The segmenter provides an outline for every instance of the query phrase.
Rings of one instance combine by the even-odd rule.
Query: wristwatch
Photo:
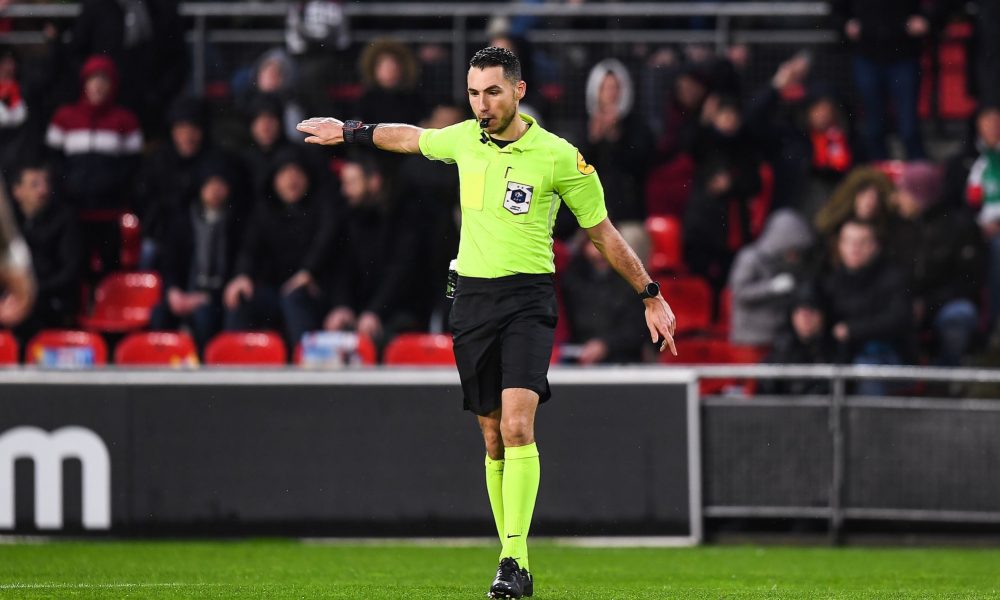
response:
[[[655,298],[659,296],[660,292],[660,287],[659,282],[653,281],[646,285],[643,291],[638,294],[639,298],[643,300],[651,298]]]
[[[342,124],[344,142],[347,144],[351,144],[355,143],[355,132],[363,126],[362,122],[358,120],[348,120]]]

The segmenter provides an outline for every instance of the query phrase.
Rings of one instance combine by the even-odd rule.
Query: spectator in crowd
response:
[[[289,3],[286,18],[285,34],[287,50],[296,61],[300,75],[299,81],[300,85],[299,94],[303,101],[305,112],[312,114],[325,112],[330,106],[329,88],[337,82],[340,75],[347,72],[343,54],[350,44],[349,21],[341,2],[334,0],[301,0]]]
[[[818,83],[806,88],[805,84],[811,65],[809,54],[799,53],[779,66],[769,85],[757,95],[747,113],[747,123],[765,158],[773,166],[775,183],[773,203],[774,207],[789,207],[797,209],[806,219],[811,220],[821,206],[829,197],[835,186],[852,166],[854,153],[843,114],[833,93]]]
[[[407,203],[417,207],[418,229],[422,233],[417,238],[420,245],[417,254],[423,258],[415,265],[417,285],[413,289],[409,300],[418,310],[421,322],[427,322],[429,331],[438,332],[445,330],[450,303],[444,296],[449,261],[457,257],[460,219],[458,170],[453,166],[439,161],[427,161],[423,156],[410,156],[403,159],[399,173],[399,189],[406,190]],[[435,107],[421,126],[426,128],[441,129],[465,120],[465,110],[454,105],[444,104]]]
[[[81,12],[73,23],[70,52],[79,65],[87,57],[98,54],[107,56],[116,64],[121,75],[121,103],[139,115],[144,129],[151,135],[158,136],[167,102],[178,94],[187,76],[188,55],[184,37],[185,30],[179,14],[177,0],[85,0],[81,5]]]
[[[787,323],[783,331],[776,337],[773,347],[763,361],[768,364],[784,365],[789,364],[828,364],[836,361],[835,343],[831,337],[821,296],[813,283],[806,283],[798,286],[791,296],[791,305]],[[829,382],[825,379],[764,379],[759,382],[758,391],[762,394],[829,395]]]
[[[578,238],[577,252],[560,278],[567,315],[570,325],[570,343],[579,347],[578,364],[589,365],[604,363],[632,363],[642,361],[642,350],[648,339],[648,331],[644,330],[640,319],[636,318],[642,308],[635,303],[635,292],[614,270],[592,243]]]
[[[971,20],[974,30],[967,58],[969,65],[967,72],[974,96],[978,98],[980,105],[987,106],[1000,106],[1000,80],[996,73],[996,66],[1000,60],[1000,0],[979,0],[966,4],[976,10]]]
[[[418,318],[410,301],[416,282],[413,276],[417,267],[418,231],[413,225],[419,217],[412,202],[396,204],[385,177],[374,157],[367,155],[349,157],[341,172],[341,192],[347,203],[342,218],[342,237],[332,285],[332,303],[324,324],[326,330],[352,330],[373,340],[380,348],[397,332],[418,328]],[[445,271],[448,265],[439,265]]]
[[[891,198],[894,188],[890,179],[883,173],[871,167],[860,167],[853,170],[836,189],[828,201],[820,208],[813,222],[816,230],[824,244],[824,249],[832,261],[837,254],[836,248],[841,227],[846,221],[854,219],[875,224],[879,239],[891,239],[893,231],[899,222]]]
[[[978,222],[989,247],[988,271],[989,315],[990,326],[995,332],[1000,314],[1000,107],[984,107],[979,111],[976,122],[977,136],[975,147],[949,161],[948,177],[949,193],[959,193],[973,209],[978,210]]]
[[[273,48],[262,55],[252,69],[249,82],[235,82],[234,88],[242,91],[237,92],[238,106],[248,112],[258,95],[271,95],[280,99],[284,107],[282,118],[282,127],[285,137],[291,141],[301,141],[301,136],[297,134],[295,127],[303,118],[304,113],[298,99],[299,80],[297,67],[288,52],[282,48]]]
[[[175,329],[182,324],[189,329],[200,351],[223,326],[222,288],[232,275],[241,236],[241,224],[238,220],[238,212],[231,207],[232,175],[223,161],[217,159],[204,162],[199,168],[196,201],[190,202],[186,210],[179,210],[171,215],[163,250],[163,276],[164,300],[154,311],[150,326],[154,330]]]
[[[603,185],[607,191],[606,199],[609,215],[622,234],[644,261],[648,252],[649,240],[644,228],[646,213],[642,190],[653,145],[652,137],[633,109],[635,90],[631,77],[624,64],[615,59],[605,59],[592,67],[587,81],[586,100],[588,118],[585,131],[578,146],[583,156],[600,172]]]
[[[733,298],[731,340],[735,344],[769,347],[787,321],[789,301],[796,286],[803,278],[809,252],[814,240],[810,226],[795,210],[781,208],[769,218],[761,235],[757,240],[739,251],[730,274],[729,283]]]
[[[319,283],[327,277],[328,262],[331,257],[337,221],[332,200],[311,176],[306,161],[296,149],[290,149],[276,157],[271,170],[269,194],[258,202],[248,222],[236,265],[235,276],[226,286],[223,297],[226,310],[226,330],[281,329],[290,348],[300,341],[303,333],[318,329],[321,320],[322,292]]]
[[[360,58],[359,67],[364,87],[364,91],[360,99],[356,117],[365,123],[393,122],[400,123],[417,123],[426,117],[426,108],[424,100],[415,87],[419,77],[418,64],[411,50],[403,43],[392,39],[384,38],[375,41],[366,47]]]
[[[60,107],[53,116],[46,135],[46,141],[53,154],[56,165],[53,171],[68,202],[90,223],[84,230],[84,243],[89,252],[96,252],[104,271],[111,269],[118,263],[119,239],[117,233],[117,219],[108,217],[103,213],[127,210],[130,205],[129,192],[132,188],[132,175],[139,167],[143,138],[137,117],[128,109],[115,103],[119,83],[118,72],[113,62],[105,56],[92,56],[81,69],[82,94],[78,102]]]
[[[821,286],[821,300],[828,309],[828,316],[833,338],[838,343],[838,361],[862,365],[886,365],[903,364],[912,354],[912,308],[907,280],[903,272],[888,261],[883,255],[875,226],[868,222],[850,219],[841,226],[838,241],[837,265],[831,273],[824,277]],[[887,389],[880,381],[866,381],[859,385],[859,394],[883,395]]]
[[[854,77],[862,100],[864,119],[864,133],[868,160],[886,160],[889,156],[886,144],[887,118],[891,102],[896,118],[898,131],[908,160],[923,159],[925,155],[918,119],[917,106],[919,95],[920,65],[919,61],[923,39],[930,35],[932,24],[931,15],[920,0],[895,0],[884,2],[875,2],[860,0],[835,0],[832,4],[832,13],[837,30],[842,32],[854,50]]]
[[[709,76],[699,66],[690,65],[681,68],[673,80],[670,94],[664,107],[663,131],[657,143],[657,152],[660,157],[667,160],[674,158],[677,154],[689,151],[700,129],[704,103],[711,91]]]
[[[136,211],[141,221],[143,234],[143,248],[142,267],[147,268],[159,268],[159,247],[165,243],[169,225],[177,215],[187,215],[190,201],[198,197],[198,175],[205,162],[210,160],[223,161],[226,157],[208,139],[209,126],[204,106],[200,100],[190,97],[181,97],[174,102],[168,114],[170,141],[161,145],[146,158],[139,179],[136,194]],[[242,190],[233,189],[231,194],[237,197]]]
[[[979,324],[978,306],[985,272],[986,251],[984,242],[974,217],[968,208],[951,206],[941,202],[942,183],[940,169],[931,163],[918,162],[905,165],[894,200],[902,221],[894,242],[902,267],[910,272],[910,293],[913,300],[915,323],[921,331],[932,332],[936,341],[935,364],[943,366],[958,366],[971,347]]]
[[[761,190],[760,162],[753,144],[744,129],[739,105],[734,99],[714,96],[705,105],[704,120],[706,124],[700,131],[695,141],[692,153],[697,168],[693,191],[684,216],[684,254],[686,263],[693,273],[705,277],[717,293],[725,285],[735,252],[752,239],[749,201]]]
[[[83,263],[82,259],[80,231],[75,211],[52,198],[49,170],[44,164],[29,163],[20,165],[12,180],[12,194],[16,203],[18,226],[29,249],[37,287],[37,295],[34,306],[27,317],[14,331],[22,346],[39,331],[46,328],[62,328],[72,326],[77,312]]]
[[[0,173],[10,175],[17,164],[23,157],[25,149],[32,142],[26,137],[27,127],[28,108],[18,77],[18,60],[12,49],[0,46]]]
[[[276,96],[263,94],[256,97],[250,105],[249,123],[251,143],[243,152],[244,163],[252,179],[252,187],[254,195],[262,193],[265,189],[269,166],[276,156],[292,144],[284,137],[282,120],[284,112],[280,99]]]

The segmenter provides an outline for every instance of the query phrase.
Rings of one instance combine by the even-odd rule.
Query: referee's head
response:
[[[517,56],[507,49],[496,47],[488,47],[479,51],[472,57],[468,74],[468,94],[471,107],[476,117],[480,121],[484,131],[492,135],[502,135],[512,123],[518,111],[518,102],[525,96],[526,84],[521,78],[521,66]]]

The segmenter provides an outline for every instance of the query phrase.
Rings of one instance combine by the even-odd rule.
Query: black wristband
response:
[[[374,131],[380,124],[364,124],[356,120],[354,121],[348,121],[344,123],[344,140],[345,144],[355,144],[368,147],[375,148],[373,137]]]

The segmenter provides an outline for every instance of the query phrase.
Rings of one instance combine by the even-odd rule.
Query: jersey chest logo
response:
[[[533,186],[509,181],[507,184],[507,188],[504,200],[504,208],[515,215],[522,215],[528,212],[533,195]]]

